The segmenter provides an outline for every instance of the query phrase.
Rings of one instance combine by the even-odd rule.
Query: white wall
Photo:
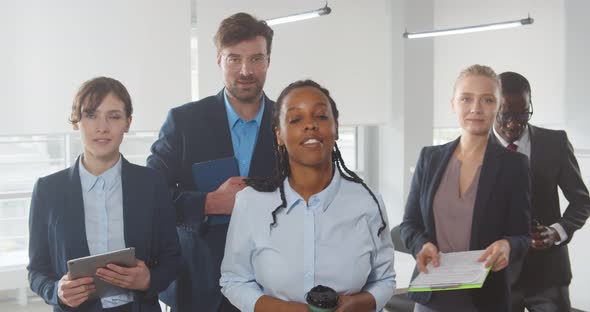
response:
[[[576,151],[584,149],[587,156],[590,149],[590,125],[589,121],[590,115],[590,108],[588,98],[588,85],[590,69],[590,42],[588,35],[590,28],[590,21],[587,15],[590,10],[590,1],[584,0],[566,0],[565,5],[565,80],[564,99],[560,102],[565,112],[565,128]],[[590,256],[590,250],[587,245],[590,240],[590,224],[588,224],[576,233],[569,245],[570,255],[573,273],[573,278],[570,289],[571,296],[574,306],[590,312],[590,297],[588,293],[590,286],[590,268],[587,264],[587,260]],[[586,157],[585,159],[578,159],[587,187],[590,186],[590,158]],[[561,207],[567,207],[564,202]]]
[[[472,1],[466,0],[434,1],[434,28],[445,28],[524,18],[529,12],[535,20],[533,25],[512,29],[436,38],[434,46],[434,127],[457,127],[456,117],[450,112],[449,103],[453,84],[460,70],[474,63],[490,65],[499,73],[505,71],[516,71],[527,77],[531,84],[534,107],[533,124],[554,128],[566,129],[576,149],[590,149],[588,118],[590,114],[587,98],[588,74],[590,70],[590,42],[587,37],[590,24],[586,14],[590,9],[590,2],[582,0],[538,1],[521,0],[517,1],[501,0]],[[574,277],[570,289],[572,305],[577,309],[590,310],[590,299],[587,295],[590,284],[590,272],[585,261],[590,255],[586,245],[590,237],[590,229],[586,226],[576,234],[569,246]],[[561,206],[567,208],[567,200]]]
[[[565,2],[565,12],[566,16],[565,25],[565,96],[560,103],[565,111],[566,127],[573,145],[577,148],[590,149],[590,123],[588,122],[590,118],[590,110],[588,89],[590,78],[590,42],[589,38],[590,28],[590,23],[587,12],[590,12],[590,1],[584,0],[569,0]]]
[[[536,124],[562,128],[564,124],[564,106],[556,103],[563,103],[564,95],[564,67],[565,63],[564,46],[564,1],[496,0],[474,1],[466,0],[435,1],[434,27],[439,29],[521,19],[526,17],[529,12],[535,20],[534,24],[524,27],[502,30],[441,37],[435,38],[434,97],[434,127],[457,127],[456,117],[450,112],[450,99],[454,82],[460,71],[470,65],[476,63],[489,65],[499,73],[506,71],[514,71],[523,74],[531,82],[535,110],[532,122]]]
[[[432,144],[432,133],[433,113],[432,109],[433,95],[433,43],[432,39],[409,41],[402,37],[403,30],[422,26],[432,27],[433,13],[433,0],[408,0],[404,1],[396,1],[393,10],[393,26],[390,34],[393,38],[394,46],[404,47],[393,56],[397,65],[392,67],[395,84],[391,86],[394,96],[392,103],[393,111],[391,116],[392,120],[389,124],[378,126],[378,146],[373,147],[379,151],[379,165],[370,173],[378,177],[378,189],[382,194],[387,207],[391,226],[397,225],[402,221],[403,213],[412,175],[409,169],[415,165],[421,147]]]
[[[67,122],[73,98],[79,86],[88,79],[102,75],[110,76],[119,80],[128,88],[134,103],[135,112],[132,130],[158,130],[169,107],[190,101],[190,0],[174,0],[173,6],[168,0],[132,0],[118,1],[26,0],[26,1],[0,1],[0,36],[3,42],[0,51],[0,105],[2,112],[0,116],[0,134],[25,134],[65,132],[71,129]]]
[[[329,1],[333,13],[323,17],[299,22],[272,26],[275,33],[270,65],[265,90],[272,99],[276,99],[281,90],[290,83],[299,79],[312,78],[330,90],[341,111],[341,124],[376,124],[390,121],[391,86],[392,42],[390,27],[391,13],[389,0],[376,0],[369,3],[350,0]],[[199,41],[198,55],[199,73],[199,95],[202,97],[216,93],[223,87],[220,71],[216,64],[216,51],[213,41],[213,36],[222,19],[240,11],[247,12],[261,19],[267,19],[317,9],[325,5],[325,1],[316,0],[288,1],[261,0],[249,1],[215,0],[197,0],[197,29]]]
[[[400,20],[394,13],[394,25],[401,25],[391,28],[394,46],[403,46],[403,54],[393,55],[403,63],[393,68],[392,76],[403,72],[403,78],[395,81],[394,96],[401,92],[402,101],[392,101],[391,122],[379,126],[378,135],[379,165],[371,174],[377,176],[377,188],[382,192],[392,221],[401,221],[411,177],[410,168],[414,166],[421,147],[432,144],[433,127],[458,127],[456,117],[450,110],[450,99],[454,82],[460,70],[474,63],[487,64],[493,67],[498,73],[509,70],[520,72],[529,78],[534,90],[535,114],[532,121],[545,126],[564,127],[564,106],[554,104],[563,102],[564,92],[564,9],[563,1],[550,1],[536,2],[531,6],[531,1],[483,1],[455,0],[435,1],[421,0],[409,1],[394,1],[394,6],[404,13]],[[534,25],[514,29],[444,37],[432,39],[400,40],[403,30],[419,31],[479,24],[524,18],[529,12],[535,20]]]

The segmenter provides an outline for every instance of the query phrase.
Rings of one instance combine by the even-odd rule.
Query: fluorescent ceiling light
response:
[[[527,18],[518,20],[502,22],[479,25],[445,29],[421,32],[415,32],[411,33],[406,31],[403,35],[405,38],[412,39],[430,37],[450,35],[483,31],[503,29],[523,26],[532,24],[535,20],[527,16]]]
[[[326,3],[326,6],[317,10],[309,11],[297,14],[270,19],[265,22],[270,26],[286,23],[304,20],[322,16],[330,14],[331,10]]]

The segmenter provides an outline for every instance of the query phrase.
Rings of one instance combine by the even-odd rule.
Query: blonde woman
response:
[[[430,261],[436,267],[439,262],[439,252],[454,252],[472,250],[485,250],[479,258],[487,267],[493,266],[482,289],[471,290],[413,293],[409,296],[417,302],[415,311],[510,311],[510,287],[505,268],[511,263],[524,255],[531,242],[528,232],[530,220],[530,187],[528,162],[525,156],[511,151],[490,140],[490,134],[501,100],[501,83],[493,70],[487,66],[472,65],[460,73],[455,85],[450,107],[456,115],[462,130],[461,136],[452,142],[443,145],[426,147],[422,150],[415,170],[401,228],[402,238],[415,257],[417,270],[426,272],[426,266]]]

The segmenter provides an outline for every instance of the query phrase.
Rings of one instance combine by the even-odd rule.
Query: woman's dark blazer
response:
[[[28,277],[31,289],[48,303],[54,305],[54,311],[102,311],[99,300],[91,300],[74,309],[58,303],[57,291],[60,278],[67,273],[67,261],[73,259],[90,255],[86,235],[82,191],[79,173],[79,158],[72,167],[39,179],[34,188],[31,204],[29,224],[30,228]],[[146,291],[134,291],[133,311],[160,311],[157,294],[164,289],[175,279],[180,258],[179,244],[176,232],[174,210],[165,180],[152,169],[131,164],[123,158],[121,173],[122,184],[125,246],[135,248],[136,258],[145,262],[150,271],[150,288]]]
[[[531,244],[531,240],[528,233],[530,222],[530,181],[528,161],[525,155],[510,151],[489,138],[482,165],[474,207],[470,245],[470,250],[486,249],[492,243],[501,239],[507,239],[510,244],[510,264],[523,257]],[[440,146],[423,147],[415,169],[402,223],[400,227],[402,240],[415,257],[427,241],[437,245],[434,217],[432,208],[434,196],[450,159],[459,143],[459,138],[454,141]],[[483,311],[510,311],[510,289],[506,269],[499,272],[491,272],[487,278],[482,289],[470,291],[473,295],[475,305]],[[424,304],[430,300],[431,292],[409,294],[414,301]],[[418,274],[416,269],[414,275]]]

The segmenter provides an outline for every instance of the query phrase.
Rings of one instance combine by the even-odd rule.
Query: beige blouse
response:
[[[436,233],[437,246],[440,252],[452,252],[465,251],[469,250],[474,206],[478,187],[481,170],[481,165],[477,170],[471,184],[461,197],[459,183],[460,176],[461,161],[453,155],[450,159],[444,174],[441,180],[433,201],[433,209]]]

